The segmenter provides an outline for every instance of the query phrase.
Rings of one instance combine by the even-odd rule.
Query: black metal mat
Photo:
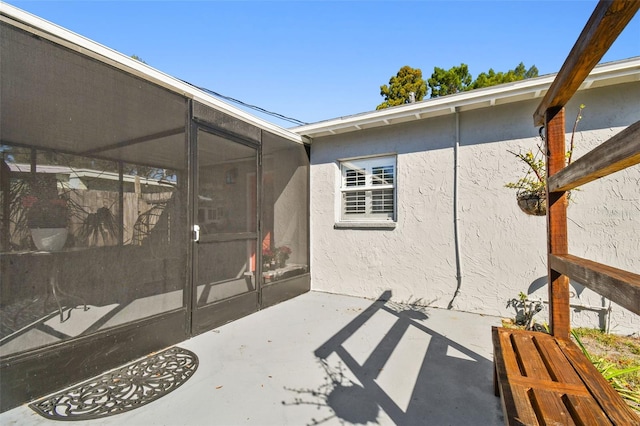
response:
[[[46,418],[56,420],[86,420],[102,418],[131,410],[145,405],[163,396],[179,387],[194,374],[198,366],[198,358],[193,352],[177,347],[173,347],[122,367],[30,404],[30,408]]]

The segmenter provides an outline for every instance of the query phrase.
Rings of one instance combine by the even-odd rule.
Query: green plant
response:
[[[640,366],[634,366],[626,368],[617,368],[616,364],[607,360],[603,357],[597,357],[592,355],[587,349],[580,338],[579,333],[575,330],[571,330],[571,334],[583,353],[603,376],[623,398],[631,402],[630,406],[635,410],[640,411],[640,390],[631,386],[624,376],[627,376],[640,371]]]
[[[518,152],[508,151],[527,166],[525,176],[517,181],[505,184],[505,187],[517,190],[517,196],[520,198],[526,198],[533,197],[546,198],[546,168],[544,151],[541,145],[538,145],[536,154],[531,149],[525,152]],[[580,104],[578,112],[574,121],[569,147],[565,155],[567,165],[571,164],[575,143],[574,139],[578,124],[582,118],[582,112],[586,105]],[[541,127],[540,132],[540,137],[544,140]]]
[[[101,207],[94,213],[89,213],[83,222],[78,234],[79,238],[84,241],[89,245],[99,245],[99,239],[101,236],[103,244],[106,244],[109,240],[117,237],[119,229],[119,226],[114,215],[113,215],[108,207]]]
[[[515,325],[523,326],[528,330],[534,329],[534,322],[533,317],[542,310],[542,300],[533,300],[529,299],[528,295],[520,291],[518,298],[514,298],[508,301],[507,307],[512,307],[516,310]]]

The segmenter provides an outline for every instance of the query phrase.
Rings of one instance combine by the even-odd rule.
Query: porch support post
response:
[[[548,289],[549,293],[550,325],[552,334],[558,338],[568,339],[570,330],[569,285],[569,278],[554,270],[549,266],[551,263],[548,257],[548,274],[549,278]],[[565,153],[566,149],[565,138],[565,113],[564,108],[552,108],[546,111],[545,123],[546,133],[546,161],[547,179],[565,167]],[[567,203],[566,192],[550,192],[547,183],[547,220],[548,242],[548,254],[568,254],[567,219],[566,215]]]
[[[11,211],[10,207],[11,199],[11,193],[10,182],[11,174],[9,166],[4,160],[4,156],[0,156],[0,192],[2,199],[2,219],[0,223],[0,250],[5,251],[9,251],[10,239],[10,215]]]
[[[124,167],[123,162],[121,159],[118,163],[119,184],[118,189],[118,205],[119,203],[117,220],[118,220],[118,246],[124,246]],[[138,204],[135,205],[138,207]]]

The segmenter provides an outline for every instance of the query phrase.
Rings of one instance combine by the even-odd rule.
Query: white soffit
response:
[[[243,121],[253,124],[257,127],[292,141],[300,143],[307,142],[303,137],[298,134],[256,117],[228,104],[209,94],[176,78],[155,69],[141,62],[50,22],[3,2],[0,2],[0,20],[8,23],[50,41],[151,82],[188,98],[193,99]]]
[[[451,114],[457,110],[464,111],[495,106],[539,98],[543,97],[555,78],[556,74],[555,74],[469,91],[376,111],[338,118],[302,126],[291,128],[290,130],[303,136],[312,137],[321,137],[352,132],[370,128],[390,125]],[[600,87],[629,82],[640,81],[640,56],[629,59],[607,63],[595,67],[581,86],[579,90]]]

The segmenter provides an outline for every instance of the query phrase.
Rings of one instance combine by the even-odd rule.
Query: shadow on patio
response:
[[[329,407],[337,418],[353,424],[377,423],[381,409],[396,425],[437,424],[489,424],[490,420],[481,415],[482,392],[486,390],[487,373],[491,371],[492,363],[475,352],[424,325],[429,318],[428,311],[423,307],[402,305],[390,302],[392,292],[388,291],[314,352],[326,374],[326,383],[318,390],[296,390],[299,394],[320,397],[323,404]],[[366,338],[350,345],[348,341],[366,328],[370,330],[372,340]],[[384,325],[380,320],[376,320],[376,315],[386,316],[386,323],[393,323],[383,335]],[[293,404],[317,404],[298,397]],[[317,423],[322,423],[323,419],[313,419]],[[371,347],[380,336],[380,342]]]
[[[497,425],[502,423],[499,401],[493,394],[490,329],[500,321],[495,318],[465,313],[398,304],[390,300],[391,292],[385,292],[375,301],[323,293],[311,292],[186,341],[178,345],[197,354],[200,364],[194,375],[177,390],[141,408],[88,423],[147,425],[151,424],[268,425],[356,424],[403,425]],[[53,423],[23,406],[0,415],[0,424],[48,424]]]

